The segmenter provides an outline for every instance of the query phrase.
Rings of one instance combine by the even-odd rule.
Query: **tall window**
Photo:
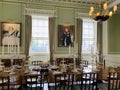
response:
[[[48,17],[38,16],[32,16],[32,40],[30,48],[30,54],[49,54],[49,32],[48,27],[49,29],[48,25],[49,27],[48,22]]]
[[[83,26],[82,39],[82,53],[86,53],[90,54],[92,50],[94,52],[96,50],[96,46],[97,32],[97,23],[95,21],[88,19],[83,19]]]

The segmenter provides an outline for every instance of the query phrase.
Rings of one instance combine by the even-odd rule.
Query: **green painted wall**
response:
[[[2,12],[2,6],[3,8],[1,1],[0,3],[0,12]],[[0,13],[0,21],[2,18],[2,13]]]
[[[109,19],[108,26],[108,53],[120,53],[120,14],[115,14],[114,16]]]
[[[17,22],[22,23],[22,41],[21,52],[24,53],[25,45],[25,25],[24,27],[25,18],[24,13],[25,7],[40,9],[51,9],[56,8],[57,12],[56,22],[55,35],[55,53],[68,53],[68,47],[58,47],[58,27],[56,26],[61,25],[68,23],[71,25],[75,25],[75,12],[74,8],[62,7],[46,6],[46,7],[43,5],[35,5],[27,4],[27,7],[26,4],[22,3],[18,3],[6,2],[0,2],[0,13],[1,13],[0,17],[0,21],[3,22]]]
[[[75,13],[73,8],[67,8],[63,7],[62,9],[62,7],[58,7],[57,10],[57,24],[55,25],[59,26],[57,25],[62,25],[66,24],[75,25],[75,21],[73,20],[75,19],[74,16],[75,18],[74,13]],[[56,51],[54,52],[59,53],[63,53],[61,54],[65,53],[69,53],[69,48],[67,47],[58,47],[58,26],[56,29],[56,42],[55,47]]]
[[[25,43],[24,44],[25,40],[25,37],[24,39],[25,34],[24,31],[25,33],[24,26],[24,11],[23,13],[24,9],[24,5],[20,3],[12,3],[4,2],[0,2],[0,22],[10,22],[15,23],[13,22],[20,23],[21,23],[22,27],[21,25],[21,33],[22,31],[21,35],[22,45],[20,48],[20,52],[23,53],[24,53],[24,49]],[[1,42],[1,37],[0,38],[0,44]],[[1,26],[0,28],[1,30]],[[1,35],[1,31],[0,34]]]
[[[24,49],[25,45],[25,20],[24,13],[25,7],[37,8],[38,10],[38,8],[43,9],[45,8],[50,9],[54,9],[55,7],[56,11],[56,15],[57,15],[56,19],[55,36],[55,53],[60,53],[65,54],[63,53],[68,53],[68,47],[58,47],[58,25],[62,25],[68,23],[72,25],[75,25],[76,28],[75,17],[75,12],[76,6],[75,8],[69,7],[68,7],[50,6],[52,5],[45,6],[44,4],[38,5],[40,4],[36,5],[28,4],[27,5],[24,3],[7,2],[4,2],[0,1],[0,22],[18,22],[22,23],[22,41],[21,52],[25,53],[24,52],[25,48]],[[108,24],[108,52],[111,53],[120,53],[120,25],[119,26],[120,19],[120,15],[118,14],[115,15],[111,18],[109,19]],[[1,43],[1,36],[0,38],[0,45]],[[76,40],[77,37],[75,37],[75,41],[76,42],[77,38]],[[77,44],[75,43],[75,48],[78,46],[76,46]],[[77,33],[77,30],[75,30],[75,33]],[[1,30],[1,26],[0,28]],[[1,35],[1,31],[0,33]],[[77,49],[76,50],[77,52]]]

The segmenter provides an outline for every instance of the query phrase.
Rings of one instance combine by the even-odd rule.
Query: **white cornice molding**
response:
[[[99,8],[98,3],[99,2],[95,2],[86,0],[87,1],[81,0],[75,0],[77,1],[71,0],[4,0],[0,1],[1,2],[9,2],[18,3],[22,3],[28,5],[26,4],[35,5],[42,5],[46,6],[59,7],[65,7],[74,8],[81,9],[85,9],[90,10],[88,9],[92,6],[94,6],[95,9],[98,9]],[[109,5],[108,6],[109,8],[116,4],[119,4],[120,4],[120,0],[109,0],[107,1]],[[117,11],[120,12],[120,10]],[[119,5],[118,6],[120,7]]]
[[[56,16],[56,10],[50,10],[42,9],[38,9],[26,8],[25,11],[25,15],[38,15],[51,16]]]
[[[87,14],[89,13],[84,13],[77,11],[75,13],[75,18],[82,18],[80,19],[86,18],[90,19],[89,15]]]
[[[70,7],[74,8],[72,7],[77,8],[87,8],[91,6],[97,7],[98,6],[94,3],[86,2],[88,3],[83,2],[79,2],[79,3],[67,0],[69,1],[66,0],[66,1],[53,0],[55,1],[51,0],[4,0],[1,2],[12,2],[19,3],[30,4],[34,4],[38,5],[42,4],[46,5],[50,5],[54,6],[52,5],[57,6]]]

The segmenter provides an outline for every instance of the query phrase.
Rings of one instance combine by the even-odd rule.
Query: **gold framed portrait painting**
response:
[[[15,45],[19,45],[17,44],[21,45],[21,23],[17,23],[5,22],[1,22],[1,43],[2,41],[1,45],[11,45],[9,44]]]
[[[58,25],[58,47],[67,47],[71,46],[74,47],[75,33],[75,29],[74,25],[65,26],[63,25]]]

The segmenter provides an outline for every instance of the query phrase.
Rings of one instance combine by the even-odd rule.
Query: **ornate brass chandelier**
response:
[[[117,5],[114,5],[112,9],[109,9],[108,6],[107,2],[102,3],[102,1],[100,0],[98,7],[98,12],[97,10],[95,11],[93,6],[91,6],[89,12],[89,16],[93,18],[94,20],[99,21],[105,21],[109,19],[109,17],[111,17],[117,10]]]

